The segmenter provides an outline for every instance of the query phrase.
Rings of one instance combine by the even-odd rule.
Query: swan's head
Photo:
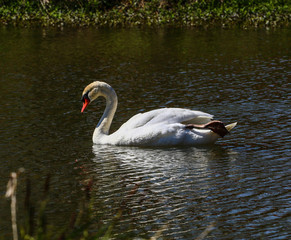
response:
[[[83,106],[81,112],[83,112],[88,105],[99,97],[101,96],[106,97],[112,95],[113,92],[115,96],[115,93],[112,87],[108,84],[104,82],[95,81],[85,87],[84,92],[83,90],[81,101],[83,102]]]
[[[83,106],[81,111],[82,113],[89,104],[91,102],[98,98],[101,94],[100,87],[100,82],[96,81],[94,82],[93,82],[87,86],[85,88],[82,94],[82,96],[81,101],[83,102]]]

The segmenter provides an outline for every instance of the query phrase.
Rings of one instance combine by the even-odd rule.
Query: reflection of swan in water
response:
[[[143,169],[147,171],[152,168],[159,169],[163,169],[163,172],[174,171],[185,166],[189,167],[189,163],[193,167],[204,168],[208,168],[210,164],[215,164],[217,159],[226,158],[231,161],[237,154],[229,150],[225,150],[220,146],[216,146],[209,148],[199,148],[195,147],[187,148],[149,148],[127,147],[125,146],[121,147],[106,145],[93,145],[93,152],[95,155],[93,161],[99,164],[105,163],[121,165],[127,168],[137,169],[140,173]]]
[[[125,123],[115,132],[109,135],[109,131],[117,106],[117,96],[113,88],[106,83],[97,81],[88,85],[84,90],[82,96],[83,106],[82,113],[89,103],[101,96],[106,98],[106,108],[93,134],[93,142],[97,144],[123,145],[138,146],[168,146],[185,145],[212,144],[220,137],[224,137],[230,130],[236,126],[236,123],[230,124],[226,126],[220,121],[211,121],[213,116],[207,113],[179,108],[166,108],[154,110],[145,113],[141,113],[134,116]]]
[[[105,213],[105,219],[111,219],[121,207],[124,218],[115,227],[121,232],[140,231],[145,228],[147,232],[155,231],[162,228],[165,224],[169,227],[163,234],[166,239],[173,239],[171,233],[183,232],[192,234],[194,238],[200,230],[196,228],[199,226],[209,224],[211,214],[217,203],[205,200],[214,192],[216,194],[216,188],[220,189],[219,183],[223,180],[222,176],[231,169],[230,165],[237,155],[233,152],[220,146],[213,146],[209,148],[182,147],[178,148],[143,148],[122,146],[98,145],[93,145],[93,150],[94,156],[90,165],[91,175],[96,180],[93,188],[95,205],[98,207],[96,211],[100,211],[100,215]],[[179,237],[183,238],[183,233],[178,233]],[[200,216],[198,221],[195,216]]]

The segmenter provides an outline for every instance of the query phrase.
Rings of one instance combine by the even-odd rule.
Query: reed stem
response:
[[[17,220],[16,205],[17,201],[16,197],[17,179],[17,173],[13,172],[10,175],[10,180],[8,181],[6,195],[5,193],[5,197],[10,198],[11,198],[11,217],[13,236],[13,240],[18,240]]]

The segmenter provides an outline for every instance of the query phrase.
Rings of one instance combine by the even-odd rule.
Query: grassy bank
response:
[[[213,26],[230,27],[236,26],[245,27],[282,27],[289,26],[291,18],[291,7],[290,0],[253,0],[249,1],[243,0],[233,0],[231,1],[221,0],[118,0],[18,0],[14,1],[8,0],[0,0],[0,24],[27,25],[35,24],[45,26],[62,26],[66,25],[75,26],[163,26],[167,25],[201,27]]]

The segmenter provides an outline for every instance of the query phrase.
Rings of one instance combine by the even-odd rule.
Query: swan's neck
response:
[[[106,100],[106,107],[104,112],[99,122],[96,127],[94,135],[95,134],[109,135],[109,130],[115,113],[117,108],[118,101],[117,96],[113,88],[108,85],[108,87],[103,88],[101,92],[101,96],[103,96]]]

